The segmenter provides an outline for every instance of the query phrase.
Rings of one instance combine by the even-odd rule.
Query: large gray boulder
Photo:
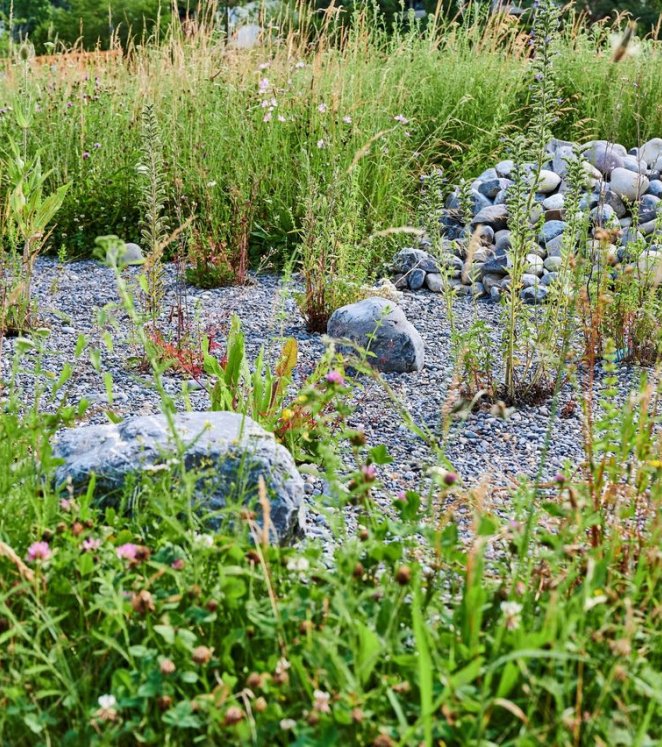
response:
[[[215,512],[234,504],[249,505],[261,514],[261,509],[257,501],[259,478],[264,478],[270,503],[272,539],[282,544],[302,533],[304,526],[304,484],[291,455],[274,437],[250,418],[231,412],[184,412],[173,415],[174,426],[182,446],[186,470],[201,472],[196,488],[196,510],[204,513]],[[96,477],[95,496],[102,505],[111,504],[120,496],[128,477],[137,473],[158,473],[177,452],[171,429],[164,415],[131,417],[117,424],[92,425],[69,429],[60,434],[54,445],[54,456],[64,462],[55,471],[58,485],[70,479],[77,494],[86,491],[93,473]],[[212,527],[218,526],[219,518],[209,520]]]
[[[340,340],[347,339],[372,353],[367,359],[372,365],[382,372],[408,372],[421,369],[424,362],[424,343],[419,333],[407,319],[402,309],[395,304],[380,297],[371,297],[336,310],[329,319],[327,330],[329,336]]]

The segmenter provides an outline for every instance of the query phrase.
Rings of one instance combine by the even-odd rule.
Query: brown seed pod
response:
[[[192,658],[195,663],[202,665],[206,664],[212,659],[213,650],[205,646],[198,646],[193,650],[192,654]]]
[[[246,680],[246,686],[251,689],[260,689],[264,686],[264,681],[263,676],[256,672],[251,672]]]
[[[236,706],[232,706],[227,709],[224,718],[224,726],[230,726],[235,725],[243,720],[244,716],[242,709]]]
[[[154,612],[155,607],[152,595],[148,590],[142,590],[132,595],[131,604],[134,611],[142,615],[145,615],[149,612]]]
[[[411,580],[411,570],[408,566],[402,565],[404,566],[400,566],[396,572],[395,578],[398,584],[402,586],[408,585]]]

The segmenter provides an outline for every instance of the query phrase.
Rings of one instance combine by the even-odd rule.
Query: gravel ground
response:
[[[38,260],[34,287],[44,323],[51,331],[44,367],[58,374],[65,362],[72,360],[78,334],[83,333],[102,351],[102,370],[112,373],[114,397],[112,408],[118,415],[147,414],[159,411],[159,396],[151,389],[149,377],[128,365],[128,360],[138,352],[129,342],[129,327],[122,311],[115,312],[120,324],[115,328],[97,323],[99,309],[118,300],[112,271],[90,260],[62,266],[50,258]],[[466,485],[484,482],[497,488],[512,485],[519,475],[537,475],[550,421],[550,404],[517,409],[505,420],[484,409],[453,425],[445,452]],[[301,380],[310,372],[324,349],[320,336],[308,334],[295,303],[277,277],[265,276],[249,287],[206,290],[186,287],[187,306],[201,328],[208,326],[222,335],[234,311],[241,317],[249,353],[254,356],[262,345],[275,349],[281,336],[295,336],[299,342],[300,362],[295,375]],[[409,410],[416,423],[438,432],[443,404],[448,401],[452,374],[449,326],[443,297],[423,291],[405,294],[400,305],[422,335],[426,346],[426,362],[422,371],[403,375],[392,374],[385,376],[401,404]],[[380,472],[386,490],[376,498],[386,504],[396,491],[416,487],[434,460],[427,444],[408,430],[381,386],[368,380],[355,396],[357,405],[354,426],[364,426],[370,443],[386,443],[395,461]],[[542,477],[551,477],[565,464],[577,465],[583,460],[581,406],[570,417],[554,419]],[[70,392],[72,402],[84,398],[93,402],[87,417],[91,422],[105,422],[108,405],[102,377],[86,355],[75,366]],[[459,297],[453,309],[458,327],[467,326],[476,315],[489,324],[497,341],[499,307],[488,301],[473,302]],[[507,517],[510,508],[506,490],[490,489],[484,494],[488,507]],[[637,385],[640,373],[635,367],[621,366],[618,375],[623,396]],[[163,308],[169,309],[175,302],[175,267],[166,268],[168,295]],[[208,408],[207,392],[198,390],[191,393],[191,405],[196,409]],[[165,376],[166,388],[174,395],[181,391],[182,378]],[[312,505],[322,485],[309,475],[307,487]],[[101,334],[109,330],[114,341],[111,353],[101,345]],[[33,388],[33,378],[27,372],[20,377],[27,397]],[[560,406],[582,395],[569,389],[561,394]],[[3,367],[7,367],[14,341],[6,341]],[[312,527],[324,525],[322,517],[313,517]],[[598,370],[595,386],[601,387],[601,374]],[[181,396],[177,406],[184,406]]]

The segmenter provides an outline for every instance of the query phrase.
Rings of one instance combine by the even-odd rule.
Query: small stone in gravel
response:
[[[441,292],[443,286],[442,275],[439,273],[428,273],[425,279],[425,283],[428,289],[433,292],[437,293]]]
[[[587,161],[605,175],[609,175],[614,169],[623,167],[623,158],[615,144],[604,141],[593,141],[585,154]]]
[[[649,183],[647,177],[623,168],[615,168],[611,173],[610,181],[611,189],[620,197],[630,201],[634,201],[648,189]]]
[[[560,270],[562,263],[562,258],[559,256],[548,256],[544,261],[544,268],[550,272],[557,272]]]
[[[561,177],[552,171],[544,169],[540,172],[537,188],[538,192],[546,195],[554,191],[561,183]]]
[[[536,305],[544,301],[548,294],[547,288],[540,286],[532,287],[525,288],[521,291],[520,296],[525,303],[531,305]]]
[[[408,285],[411,290],[418,290],[422,288],[425,282],[426,273],[423,269],[417,268],[409,271],[408,281]]]
[[[543,244],[545,244],[563,233],[567,225],[566,221],[554,220],[546,222],[541,228],[538,237],[538,241]]]
[[[125,243],[123,254],[122,252],[121,262],[128,265],[138,263],[143,260],[143,253],[141,247],[134,243]]]
[[[650,182],[648,188],[647,193],[658,197],[662,197],[662,180],[656,179],[651,181]]]
[[[490,226],[496,231],[507,228],[508,211],[506,205],[492,205],[485,208],[475,215],[472,221],[472,225],[475,226],[482,223]]]

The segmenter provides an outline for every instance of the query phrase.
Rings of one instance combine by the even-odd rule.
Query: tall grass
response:
[[[511,18],[477,16],[474,25],[438,17],[425,30],[385,31],[367,11],[356,15],[351,25],[340,26],[331,10],[321,22],[303,7],[269,33],[260,49],[234,50],[213,27],[202,24],[193,35],[174,25],[163,41],[132,46],[123,58],[109,58],[87,67],[79,58],[43,66],[16,59],[0,83],[0,142],[6,142],[16,125],[10,107],[35,110],[27,142],[32,150],[40,149],[54,186],[73,181],[52,240],[74,256],[90,254],[95,236],[116,233],[127,240],[139,240],[140,115],[146,104],[152,106],[163,138],[171,226],[194,215],[189,241],[194,252],[225,251],[235,240],[236,215],[246,201],[250,202],[250,242],[253,259],[275,249],[279,260],[288,257],[304,215],[308,186],[304,175],[311,169],[322,183],[331,183],[333,174],[347,169],[360,152],[355,175],[362,199],[356,208],[368,233],[413,221],[417,199],[416,177],[434,165],[445,166],[451,177],[475,175],[500,152],[503,137],[528,120],[529,91],[524,74],[529,65],[527,31]],[[661,54],[656,41],[643,42],[643,53],[613,67],[607,27],[589,27],[568,22],[561,37],[557,73],[563,113],[556,135],[583,141],[608,130],[611,138],[629,144],[662,132],[662,112],[658,105],[662,81],[656,73]],[[375,256],[384,251],[374,243]]]

